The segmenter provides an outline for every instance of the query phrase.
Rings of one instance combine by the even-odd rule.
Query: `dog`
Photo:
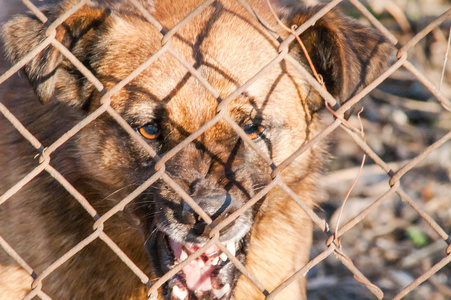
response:
[[[0,205],[0,235],[35,272],[31,275],[17,264],[4,250],[0,250],[0,299],[20,299],[30,292],[33,278],[92,233],[94,222],[160,170],[157,157],[142,147],[143,141],[158,157],[162,157],[217,115],[219,103],[250,79],[280,53],[279,45],[290,33],[281,27],[265,1],[251,0],[250,5],[261,19],[236,1],[214,1],[175,32],[166,43],[204,78],[219,95],[215,96],[170,52],[163,53],[130,82],[109,96],[110,106],[135,131],[127,132],[109,113],[103,112],[50,154],[50,165],[88,201],[95,213],[94,219],[50,172],[42,171]],[[227,116],[241,128],[241,136],[228,120],[221,118],[173,154],[164,163],[165,178],[160,177],[121,210],[105,221],[103,230],[120,249],[154,282],[211,240],[212,227],[185,199],[188,195],[217,225],[235,212],[272,181],[272,170],[325,127],[320,117],[325,101],[288,60],[282,59],[225,105]],[[4,194],[39,164],[39,155],[75,125],[104,105],[104,95],[163,47],[162,37],[199,5],[202,1],[140,1],[162,28],[153,24],[136,8],[125,1],[90,1],[56,27],[55,37],[100,81],[105,90],[98,88],[56,48],[50,45],[33,57],[23,68],[23,77],[16,76],[1,85],[2,102],[44,146],[38,151],[26,141],[4,116],[0,114],[0,193]],[[254,276],[269,293],[307,263],[312,236],[312,221],[296,202],[276,184],[265,196],[219,231],[219,240]],[[392,46],[378,32],[344,16],[334,8],[300,35],[315,69],[321,76],[328,91],[342,104],[383,72]],[[146,299],[148,288],[99,237],[66,261],[42,280],[42,291],[54,299]],[[241,273],[217,245],[212,245],[158,289],[158,299],[262,299],[266,296]],[[18,15],[2,26],[3,50],[11,63],[16,63],[47,38],[47,26],[79,1],[65,0],[41,7],[48,20],[45,24],[32,14]],[[316,143],[281,171],[281,179],[311,208],[322,195],[320,177],[327,152],[325,143]],[[323,7],[278,3],[272,4],[277,16],[286,26],[301,25]],[[306,299],[305,279],[300,278],[278,293],[278,299]],[[310,70],[305,54],[295,40],[289,48],[289,54]],[[33,92],[25,90],[24,76],[30,81]],[[254,147],[271,159],[273,165],[255,151]]]

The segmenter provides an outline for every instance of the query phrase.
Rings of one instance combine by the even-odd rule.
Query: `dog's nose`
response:
[[[237,208],[235,202],[231,196],[231,195],[222,190],[212,190],[199,193],[192,196],[193,200],[210,216],[213,221],[217,224],[223,220]],[[184,203],[182,213],[183,221],[187,224],[192,226],[191,232],[198,236],[208,236],[211,229],[201,217],[186,203]]]

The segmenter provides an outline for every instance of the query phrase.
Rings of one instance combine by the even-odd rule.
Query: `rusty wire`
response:
[[[42,281],[56,269],[96,239],[103,241],[130,269],[149,288],[148,295],[150,299],[163,284],[212,245],[216,244],[236,266],[268,299],[272,299],[292,282],[303,276],[314,266],[328,257],[333,253],[354,275],[357,281],[361,282],[379,299],[383,298],[383,293],[375,284],[369,281],[340,247],[337,239],[360,222],[394,194],[410,205],[447,244],[451,245],[450,235],[409,196],[401,189],[400,180],[403,176],[434,151],[451,139],[451,131],[398,170],[393,170],[371,148],[362,137],[345,125],[342,118],[343,114],[402,66],[412,74],[434,95],[445,110],[451,110],[450,102],[408,59],[407,51],[414,46],[430,32],[451,15],[451,8],[435,20],[402,47],[395,36],[386,28],[357,0],[349,0],[393,45],[399,47],[398,60],[369,85],[350,99],[342,107],[337,107],[337,102],[300,63],[288,54],[288,48],[297,38],[292,33],[284,40],[268,27],[268,23],[255,13],[245,0],[236,0],[262,23],[280,44],[278,54],[255,75],[223,99],[204,77],[180,54],[172,46],[172,38],[177,31],[211,4],[213,0],[207,0],[171,29],[166,29],[145,10],[137,0],[130,0],[131,4],[161,33],[161,48],[124,79],[108,90],[103,85],[66,47],[56,40],[56,32],[62,23],[89,1],[81,0],[49,25],[47,17],[30,0],[21,0],[41,22],[47,25],[46,38],[0,77],[0,85],[50,45],[58,49],[95,87],[101,94],[101,106],[46,148],[36,139],[4,105],[0,103],[0,111],[26,140],[35,148],[40,159],[36,167],[0,197],[0,205],[9,199],[40,173],[47,172],[72,195],[93,219],[93,232],[87,237],[41,272],[37,274],[17,252],[0,235],[0,245],[33,279],[32,289],[25,299],[31,299],[36,296],[42,299],[51,299],[42,290]],[[303,145],[283,162],[277,165],[250,140],[241,127],[227,115],[225,108],[228,103],[237,97],[265,73],[283,60],[293,65],[330,105],[338,109],[333,113],[338,117],[322,131]],[[327,249],[309,262],[272,291],[268,291],[226,248],[219,240],[219,231],[229,224],[260,200],[272,189],[277,186],[292,198],[306,213],[319,228],[328,235]],[[200,128],[163,156],[159,157],[138,135],[135,131],[110,105],[112,96],[140,74],[161,56],[167,52],[183,65],[218,102],[217,114]],[[165,163],[185,147],[220,120],[227,122],[237,133],[273,170],[272,176],[273,180],[243,206],[220,223],[216,224],[204,210],[166,173]],[[376,200],[359,214],[338,229],[335,235],[330,229],[329,224],[304,203],[300,197],[282,181],[281,172],[307,150],[339,128],[348,133],[359,147],[390,177],[386,191]],[[163,180],[181,196],[205,222],[211,226],[210,241],[193,253],[184,261],[153,283],[146,274],[135,265],[104,231],[104,223],[152,185],[156,180]],[[103,114],[108,114],[157,161],[155,173],[111,209],[100,216],[87,200],[56,170],[51,165],[51,154],[91,122]],[[398,293],[395,299],[401,299],[451,261],[451,254],[449,250],[440,261]],[[329,3],[310,19],[295,29],[295,34],[299,35],[339,4],[343,0],[336,0]]]

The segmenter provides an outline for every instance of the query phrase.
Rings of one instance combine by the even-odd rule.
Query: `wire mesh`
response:
[[[348,127],[341,119],[337,118],[316,136],[302,146],[286,160],[277,165],[258,147],[251,140],[239,125],[227,113],[225,106],[276,64],[284,60],[294,66],[331,106],[336,106],[336,101],[299,62],[288,54],[288,47],[296,42],[293,34],[284,39],[279,36],[279,54],[250,79],[223,99],[203,75],[172,47],[172,40],[179,30],[215,1],[210,0],[203,3],[167,32],[137,0],[129,1],[139,13],[162,33],[161,48],[132,73],[109,90],[62,44],[56,38],[56,30],[68,18],[89,1],[82,0],[53,22],[47,25],[46,39],[0,76],[0,86],[50,44],[61,52],[95,87],[102,95],[100,107],[50,145],[44,145],[0,102],[0,112],[37,151],[40,163],[21,180],[16,183],[0,197],[0,205],[4,203],[41,173],[46,172],[68,191],[93,219],[93,229],[91,234],[41,272],[37,274],[18,253],[0,235],[0,245],[33,279],[31,290],[25,299],[32,299],[36,296],[46,300],[50,297],[43,292],[43,280],[93,241],[100,240],[112,250],[148,288],[148,297],[152,297],[165,282],[214,244],[222,250],[235,265],[268,299],[272,299],[291,283],[306,275],[312,268],[333,254],[354,276],[357,281],[365,285],[376,298],[382,299],[385,293],[365,276],[365,270],[359,270],[341,246],[339,238],[362,221],[395,194],[412,208],[449,247],[451,240],[448,232],[421,207],[419,200],[411,197],[402,187],[400,182],[404,175],[410,171],[451,139],[451,131],[431,144],[427,148],[398,168],[394,168],[380,157],[365,140]],[[327,248],[270,293],[219,240],[219,232],[256,203],[275,187],[281,188],[303,209],[321,231],[327,235]],[[273,170],[272,181],[242,207],[218,224],[177,184],[165,170],[165,163],[219,121],[226,121],[236,132]],[[169,152],[160,157],[110,105],[112,96],[128,84],[163,55],[169,55],[180,62],[219,103],[216,115]],[[120,211],[158,180],[162,180],[179,194],[189,205],[212,229],[210,234],[211,240],[166,274],[154,282],[138,267],[104,231],[104,223]],[[346,132],[364,153],[390,177],[384,192],[361,212],[339,228],[335,236],[327,220],[309,207],[281,178],[280,173],[306,151],[340,128]],[[104,114],[108,114],[157,161],[156,172],[141,185],[106,213],[100,214],[52,165],[51,154],[94,120]],[[431,32],[451,16],[450,8],[401,47],[395,36],[358,0],[351,0],[352,5],[398,49],[397,61],[369,85],[336,110],[335,114],[340,117],[401,67],[407,70],[433,94],[444,111],[451,110],[450,100],[410,61],[408,51],[423,40]],[[398,293],[394,299],[401,299],[448,264],[451,260],[449,249],[442,258]],[[295,30],[299,35],[342,1],[332,1],[309,20]],[[47,17],[30,0],[21,0],[42,23],[48,23]],[[256,18],[260,18],[244,0],[237,1],[248,9]]]

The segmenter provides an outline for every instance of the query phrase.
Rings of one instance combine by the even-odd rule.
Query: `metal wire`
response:
[[[172,46],[172,37],[185,25],[211,5],[212,0],[205,1],[171,29],[166,29],[136,0],[131,0],[131,4],[141,13],[143,17],[160,31],[162,36],[160,49],[124,79],[107,91],[100,80],[62,44],[56,38],[56,30],[89,0],[81,0],[50,24],[46,16],[28,0],[21,0],[39,20],[47,26],[45,39],[5,73],[0,76],[0,85],[47,47],[54,47],[78,69],[95,87],[102,95],[100,107],[46,148],[20,122],[4,105],[0,103],[0,112],[35,149],[40,157],[39,165],[19,181],[0,197],[0,205],[9,199],[39,174],[47,172],[68,191],[89,214],[93,220],[93,230],[91,234],[41,272],[37,274],[17,252],[0,235],[0,245],[33,279],[32,289],[25,299],[31,299],[36,296],[42,299],[51,299],[42,290],[42,280],[95,240],[100,239],[127,265],[143,284],[149,287],[148,297],[155,295],[159,288],[186,265],[201,255],[207,249],[215,243],[236,266],[268,299],[272,299],[286,287],[307,273],[314,266],[334,253],[338,260],[353,273],[357,281],[361,282],[379,299],[383,298],[383,292],[357,268],[335,241],[365,218],[394,194],[410,205],[445,242],[450,246],[450,238],[448,233],[410,197],[404,192],[400,185],[400,179],[421,161],[451,139],[451,132],[446,134],[398,170],[392,170],[360,136],[351,130],[338,117],[316,136],[302,146],[283,162],[277,165],[253,143],[239,125],[227,115],[225,108],[227,104],[238,96],[275,65],[285,61],[294,66],[306,80],[333,107],[338,103],[298,61],[288,54],[289,46],[296,40],[292,34],[283,39],[270,29],[265,20],[261,19],[247,2],[243,0],[237,1],[262,23],[280,44],[278,54],[267,65],[262,65],[259,72],[223,99],[204,77],[179,53]],[[247,210],[251,208],[276,186],[286,192],[306,213],[319,228],[328,235],[327,249],[300,269],[294,272],[291,277],[270,292],[233,256],[219,240],[219,231],[232,222]],[[166,52],[182,64],[190,74],[218,101],[217,114],[210,120],[170,151],[161,157],[143,141],[121,116],[110,106],[111,96],[124,87],[149,67]],[[272,181],[242,207],[216,225],[208,214],[176,183],[166,171],[165,163],[220,120],[227,122],[237,133],[273,170]],[[302,154],[340,127],[350,135],[355,142],[390,178],[385,192],[369,206],[339,229],[335,237],[327,222],[316,214],[282,179],[281,172]],[[148,276],[134,264],[104,231],[104,223],[120,211],[158,180],[162,180],[174,189],[211,228],[211,240],[158,280],[152,285]],[[103,114],[108,114],[138,143],[157,161],[155,173],[111,209],[100,216],[94,208],[51,164],[51,154],[86,126]],[[349,0],[393,45],[400,47],[397,61],[374,81],[336,110],[336,115],[341,116],[350,108],[402,66],[410,72],[435,96],[445,110],[451,110],[450,102],[408,59],[407,50],[413,47],[430,32],[451,16],[451,8],[435,20],[402,47],[398,45],[396,37],[386,28],[357,0]],[[451,256],[449,252],[443,259],[415,280],[394,298],[401,299],[451,261]],[[309,20],[296,29],[296,34],[301,34],[342,1],[336,0],[329,3]]]

